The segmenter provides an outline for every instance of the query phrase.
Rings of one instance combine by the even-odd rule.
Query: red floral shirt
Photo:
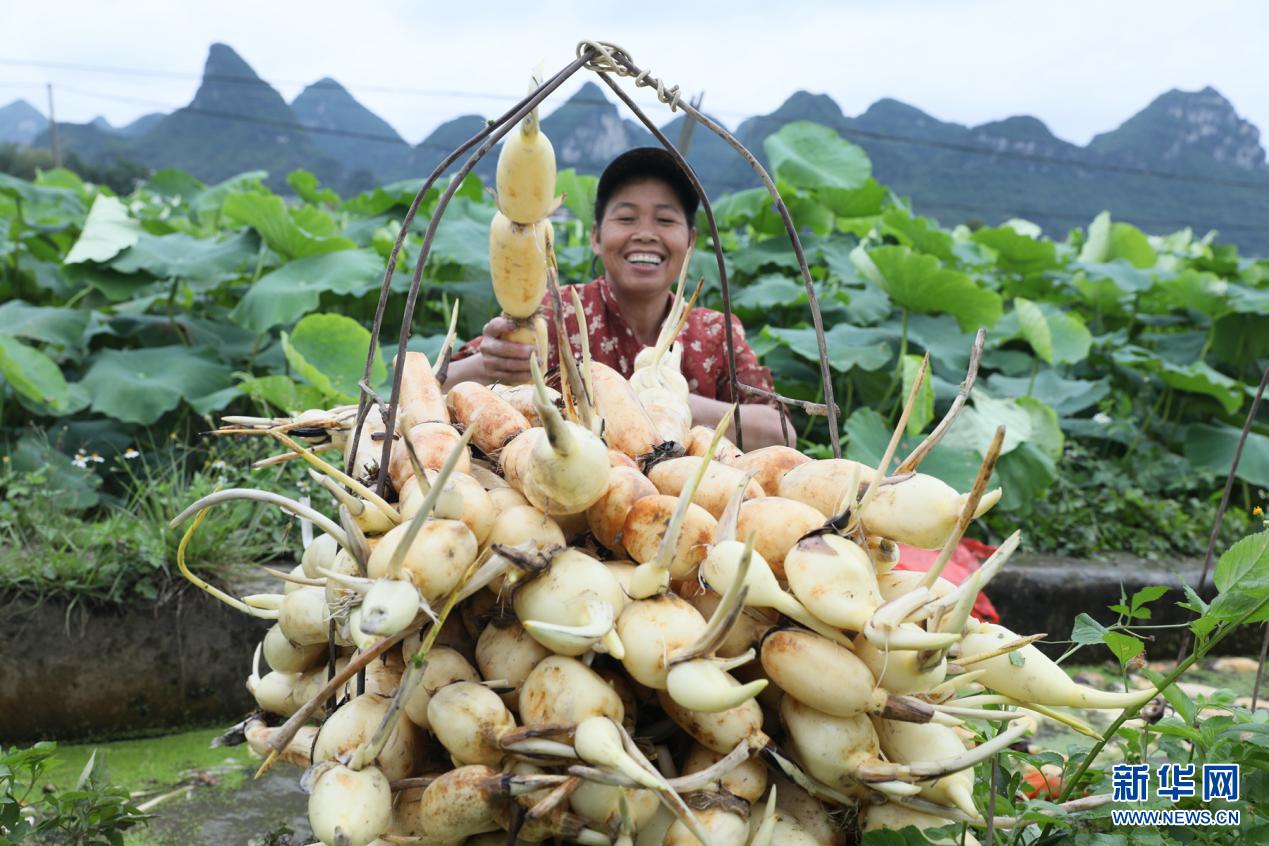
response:
[[[692,393],[712,399],[734,402],[727,370],[726,339],[722,312],[694,307],[678,340],[684,347],[681,363],[681,371]],[[635,357],[645,347],[623,316],[606,278],[602,276],[590,282],[576,287],[586,319],[592,357],[617,371],[627,378],[633,374]],[[737,373],[740,383],[774,392],[770,369],[760,365],[755,353],[747,343],[743,326],[733,313],[732,321]],[[564,315],[571,345],[580,352],[580,330],[568,288],[562,291]],[[454,355],[458,359],[473,355],[479,348],[482,338],[477,336]],[[548,293],[542,303],[548,315],[554,312],[553,297]],[[558,354],[553,343],[550,352],[550,367],[557,366]],[[779,406],[773,401],[766,401],[750,396],[745,401]]]

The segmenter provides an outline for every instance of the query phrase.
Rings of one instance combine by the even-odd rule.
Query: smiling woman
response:
[[[593,358],[630,378],[639,351],[654,344],[670,311],[672,289],[696,235],[693,223],[699,198],[670,155],[660,148],[636,148],[616,157],[601,175],[597,189],[591,247],[605,269],[603,275],[576,288],[583,308]],[[684,347],[680,368],[691,392],[689,400],[694,423],[712,426],[718,422],[734,402],[727,366],[724,316],[713,309],[697,308],[690,313],[678,342]],[[487,322],[482,335],[458,351],[448,373],[447,386],[463,381],[525,382],[532,346],[504,339],[514,326],[505,316]],[[747,449],[785,442],[778,406],[747,402],[741,406],[741,424]],[[770,370],[761,366],[745,339],[743,326],[733,315],[732,326],[738,377],[742,383],[773,391]],[[570,297],[564,297],[563,313],[572,343],[577,344],[580,328]],[[548,294],[542,305],[548,316],[554,312],[553,298]],[[550,365],[556,365],[556,351],[551,348]]]

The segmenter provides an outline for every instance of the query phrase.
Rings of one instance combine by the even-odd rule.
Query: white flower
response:
[[[1103,412],[1097,412],[1091,420],[1100,426],[1107,426],[1114,420],[1107,414]]]
[[[141,453],[137,450],[130,447],[123,452],[123,457],[128,460],[131,460],[139,457]]]
[[[76,455],[72,462],[74,466],[83,469],[87,469],[89,457],[81,453]]]
[[[95,452],[88,456],[88,459],[96,463],[102,463],[106,460],[102,456]]]

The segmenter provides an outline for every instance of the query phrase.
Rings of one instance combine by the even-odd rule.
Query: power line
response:
[[[257,76],[211,73],[200,74],[172,71],[21,60],[0,58],[0,65],[36,67],[94,73],[107,73],[131,76],[197,80],[248,86],[260,86],[275,90],[274,85],[302,85],[308,88],[321,90],[348,91],[350,87],[362,91],[442,98],[493,100],[503,102],[514,102],[520,100],[522,96],[503,93],[441,89],[428,89],[356,83],[345,86],[337,81],[306,82],[299,80],[276,79],[269,81]],[[617,106],[614,102],[602,97],[575,97],[568,102],[579,104]],[[32,83],[0,83],[15,87],[27,84],[36,85]],[[736,117],[746,117],[742,112],[725,112]]]
[[[447,145],[424,142],[411,146],[402,137],[315,126],[289,121],[274,120],[190,106],[180,107],[155,101],[93,91],[60,85],[62,91],[81,95],[169,109],[219,119],[338,137],[353,138],[403,146],[408,149],[424,149],[447,153],[452,151]],[[974,214],[994,214],[1015,215],[1033,218],[1061,218],[1077,221],[1088,221],[1089,213],[1051,209],[1041,209],[989,207],[945,201],[930,200],[916,203],[921,206],[968,212]],[[1140,225],[1173,228],[1195,225],[1186,221],[1170,219],[1134,218],[1134,222]],[[1260,232],[1264,227],[1239,223],[1205,224],[1218,230]],[[746,183],[710,180],[725,192],[757,187]],[[754,120],[779,120],[768,116],[762,116]],[[1067,160],[1054,160],[1070,164]]]
[[[59,87],[60,91],[160,108],[171,108],[174,112],[183,112],[228,120],[329,135],[381,142],[386,142],[409,146],[405,140],[397,135],[388,135],[315,126],[291,121],[276,120],[190,106],[179,106],[143,99],[95,92],[64,85]]]
[[[58,86],[59,91],[159,108],[173,109],[173,113],[181,112],[243,123],[253,124],[331,136],[353,138],[402,146],[408,149],[433,149],[446,153],[453,152],[451,147],[434,143],[421,142],[416,145],[411,145],[398,135],[388,135],[330,128],[289,121],[276,120],[190,106],[175,106],[161,102],[91,91],[68,86]]]
[[[277,121],[194,107],[174,107],[164,103],[61,86],[61,91],[163,108],[174,108],[189,113],[221,119],[336,136],[391,143],[405,146],[409,149],[428,149],[449,154],[452,150],[447,145],[423,142],[411,148],[401,137],[326,128],[285,121]],[[918,201],[917,206],[939,208],[985,215],[997,214],[1033,218],[1061,218],[1077,221],[1088,221],[1090,217],[1089,213],[1049,209],[989,207],[945,201]],[[1134,217],[1133,222],[1139,225],[1173,228],[1195,225],[1189,222],[1178,220]],[[1222,231],[1262,231],[1263,227],[1238,223],[1205,225]],[[723,191],[743,190],[760,186],[732,181],[712,181]]]
[[[316,134],[355,138],[371,141],[405,145],[417,149],[432,149],[448,154],[454,148],[424,141],[413,145],[400,136],[339,129],[287,121],[275,120],[192,106],[180,106],[169,103],[84,89],[72,86],[59,85],[57,90],[91,97],[146,106],[158,109],[169,109],[173,113],[178,111],[239,122],[305,131]],[[571,102],[603,103],[613,105],[605,100],[601,101],[588,98],[574,98]],[[0,82],[0,86],[11,84]]]
[[[927,147],[937,149],[1047,164],[1052,164],[1098,171],[1135,175],[1167,180],[1261,190],[1269,190],[1269,182],[1261,182],[1210,177],[1122,165],[1106,162],[1096,162],[1083,159],[1040,155],[953,142],[947,142],[845,127],[832,127],[841,135],[891,143]],[[750,118],[755,122],[772,122],[787,123],[788,119],[767,115]]]
[[[1145,177],[1173,181],[1257,190],[1269,190],[1269,182],[1210,177],[1120,164],[1002,150],[996,148],[839,126],[833,128],[842,135],[886,143],[919,146],[956,152]],[[182,72],[0,58],[0,64],[48,68],[97,73],[111,73],[139,76],[203,79],[234,84],[261,85],[272,88],[271,84],[259,77],[228,74],[193,74]],[[495,93],[368,85],[355,86],[362,90],[440,97],[479,98],[507,101],[520,99],[514,96]],[[574,97],[568,102],[589,105],[617,106],[605,98]],[[748,116],[745,122],[785,124],[787,119],[771,115]],[[324,83],[320,81],[309,85],[316,88],[344,89],[337,83]],[[280,80],[280,84],[305,84],[295,80]],[[738,113],[724,111],[720,112],[738,117]]]
[[[273,84],[257,76],[212,73],[208,74],[114,66],[107,66],[0,58],[0,65],[41,68],[98,74],[102,73],[131,76],[214,81],[230,84],[262,85],[272,88]],[[465,91],[446,89],[427,89],[369,84],[355,84],[358,90],[434,97],[495,99],[502,101],[518,101],[522,97],[500,93]],[[322,81],[308,83],[298,80],[279,79],[273,83],[287,85],[304,85],[311,88],[335,90],[346,90],[345,86],[333,81],[329,83]]]

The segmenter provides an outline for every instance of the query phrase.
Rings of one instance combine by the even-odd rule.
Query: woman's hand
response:
[[[510,342],[502,338],[516,327],[510,318],[500,316],[492,319],[483,327],[480,355],[483,359],[485,373],[490,382],[520,383],[528,380],[530,376],[529,359],[535,349],[533,345]]]
[[[461,381],[475,381],[486,385],[496,383],[518,384],[529,381],[529,358],[535,346],[510,342],[501,337],[515,328],[513,320],[503,317],[496,317],[483,326],[481,343],[478,352],[466,358],[450,363],[445,385],[446,389]]]

